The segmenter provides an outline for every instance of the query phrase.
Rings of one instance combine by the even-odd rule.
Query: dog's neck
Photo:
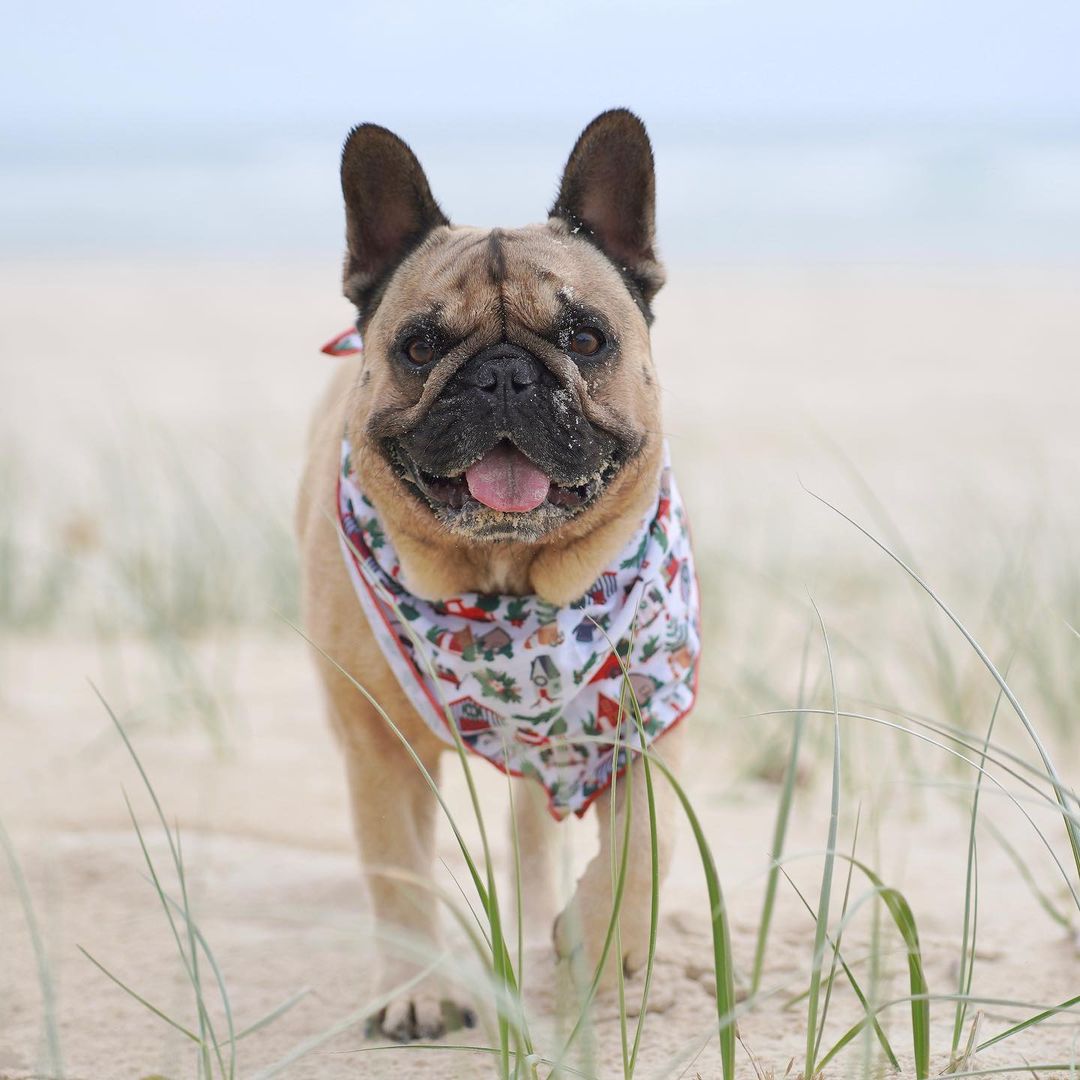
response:
[[[429,600],[447,599],[471,592],[491,594],[536,595],[560,607],[580,598],[625,546],[656,499],[656,487],[627,477],[630,489],[620,500],[620,513],[601,522],[584,535],[571,540],[544,544],[529,544],[510,541],[463,544],[456,538],[417,537],[394,522],[392,514],[386,516],[385,526],[401,562],[405,586],[415,594]],[[659,474],[661,446],[651,447],[635,476]]]

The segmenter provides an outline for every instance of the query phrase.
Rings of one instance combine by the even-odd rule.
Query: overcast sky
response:
[[[23,4],[17,16],[9,13],[0,52],[0,90],[8,123],[29,129],[48,122],[126,121],[287,121],[343,124],[370,117],[391,124],[413,117],[527,115],[579,122],[607,105],[625,103],[651,115],[701,114],[722,119],[975,118],[990,120],[1080,120],[1080,3],[1075,0],[791,0],[715,0],[698,3],[630,0],[499,4],[468,0],[332,3],[327,0],[262,0],[258,4],[211,0],[165,3],[142,0]]]

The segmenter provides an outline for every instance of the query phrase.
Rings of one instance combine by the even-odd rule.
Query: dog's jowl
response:
[[[344,291],[357,308],[357,336],[335,339],[328,351],[346,354],[314,419],[298,512],[304,576],[304,612],[346,764],[355,825],[377,921],[381,990],[392,997],[378,1020],[383,1034],[397,1039],[428,1038],[444,1030],[444,998],[461,996],[436,975],[417,980],[436,952],[438,937],[431,881],[437,800],[398,732],[436,779],[444,752],[459,747],[522,780],[515,796],[527,929],[553,929],[555,953],[597,960],[611,915],[612,835],[622,844],[627,800],[639,807],[632,813],[621,927],[622,956],[610,958],[632,974],[645,960],[649,937],[652,860],[643,769],[626,766],[645,743],[675,767],[683,720],[694,702],[699,650],[698,594],[686,518],[662,440],[658,383],[650,347],[651,304],[664,276],[654,250],[653,156],[644,127],[631,112],[616,110],[599,115],[583,132],[568,159],[555,205],[542,225],[490,230],[452,225],[436,202],[417,158],[401,139],[374,124],[357,127],[345,143],[341,171],[347,226]],[[549,847],[557,820],[594,804],[601,844],[568,905],[556,918]],[[667,783],[656,784],[661,874],[671,861],[672,805]],[[397,733],[354,683],[360,683],[397,726]],[[613,773],[624,777],[610,798]]]

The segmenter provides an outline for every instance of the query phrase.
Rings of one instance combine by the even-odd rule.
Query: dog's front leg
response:
[[[379,716],[371,715],[370,722],[343,724],[343,743],[354,823],[374,912],[376,947],[380,963],[379,992],[389,993],[409,982],[438,955],[439,941],[435,896],[423,884],[431,880],[434,855],[436,799],[420,770]],[[445,1032],[440,979],[433,975],[393,996],[376,1020],[381,1034],[399,1041],[434,1038]],[[413,745],[431,776],[437,778],[441,744],[424,737]]]
[[[625,974],[633,974],[645,963],[648,953],[651,912],[652,855],[648,802],[643,763],[638,758],[631,769],[618,780],[614,801],[607,792],[595,804],[600,835],[600,848],[579,879],[573,898],[555,922],[553,935],[557,954],[565,959],[580,949],[588,965],[587,978],[591,977],[599,960],[612,913],[613,882],[621,857],[628,802],[631,806],[626,875],[620,915],[621,956],[617,956],[613,940],[601,985],[611,986],[615,976],[615,962],[621,963]],[[661,883],[669,870],[673,853],[675,824],[675,794],[659,769],[652,770],[656,811],[659,875]],[[657,743],[657,751],[672,770],[677,771],[684,735],[679,727]]]

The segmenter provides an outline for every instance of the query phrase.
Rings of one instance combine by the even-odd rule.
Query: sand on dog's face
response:
[[[829,627],[843,703],[870,712],[867,700],[942,713],[927,667],[923,610],[882,558],[800,491],[797,478],[850,507],[864,507],[828,440],[838,443],[867,478],[936,584],[993,638],[1000,628],[981,614],[1003,550],[1018,550],[1034,509],[1051,523],[1031,544],[1075,535],[1074,487],[1080,465],[1071,344],[1080,338],[1075,279],[1048,273],[734,274],[694,278],[676,271],[659,302],[654,342],[673,450],[701,554],[710,650],[688,783],[722,871],[739,962],[750,964],[777,797],[766,751],[785,729],[739,717],[796,700],[810,586]],[[59,630],[6,640],[0,655],[0,814],[23,863],[56,978],[57,1010],[69,1076],[188,1075],[191,1047],[105,980],[74,948],[80,944],[153,1002],[190,1019],[180,966],[124,809],[121,784],[130,792],[159,863],[167,854],[136,776],[84,680],[89,673],[124,715],[168,815],[181,821],[196,911],[229,983],[239,1024],[250,1022],[305,985],[314,992],[281,1020],[240,1045],[244,1076],[363,1004],[369,993],[368,915],[349,830],[345,785],[302,642],[274,627],[220,629],[173,645],[96,635],[92,620],[72,618]],[[326,379],[317,345],[349,322],[348,305],[334,298],[334,271],[242,274],[231,268],[12,270],[0,271],[6,335],[3,416],[32,494],[56,493],[57,461],[66,461],[63,505],[96,512],[104,546],[128,511],[103,499],[91,449],[97,438],[145,448],[131,414],[179,435],[183,461],[234,475],[267,497],[258,512],[286,516],[310,403]],[[845,721],[845,833],[862,798],[864,855],[908,897],[919,923],[932,993],[955,989],[971,770],[950,771],[935,748]],[[979,994],[1050,1003],[1075,995],[1080,956],[1040,907],[1005,851],[988,833],[980,837]],[[712,1028],[704,891],[692,839],[682,835],[665,901],[655,1016],[646,1026],[641,1075],[652,1075]],[[35,960],[9,877],[0,877],[0,1076],[29,1077],[41,1055],[40,1001]],[[364,1045],[351,1031],[290,1070],[288,1076],[490,1076],[487,1058],[430,1053],[334,1054]],[[781,1074],[806,1045],[803,1007],[784,1009],[785,991],[741,1022],[741,1035],[762,1066]],[[811,959],[813,921],[783,885],[764,983],[799,993]],[[987,789],[983,811],[1025,855],[1052,902],[1067,911],[1060,880],[1014,808]],[[1069,1059],[1075,1029],[1062,1021],[981,1054],[980,1065]],[[799,791],[788,851],[821,852],[829,802],[819,771]],[[1076,779],[1078,747],[1057,727],[1029,663],[1016,661],[1017,684],[1069,778]],[[561,997],[546,943],[526,955],[528,993],[543,1037]],[[995,695],[960,648],[953,651],[971,730],[984,732]],[[119,578],[88,561],[72,561],[69,585],[126,604]],[[493,770],[479,771],[500,867],[509,869],[500,821],[506,792]],[[605,1014],[596,1023],[601,1077],[619,1074],[618,1023]],[[905,993],[905,956],[884,930],[889,995]],[[849,993],[836,990],[828,1028],[836,1036],[859,1015]],[[200,692],[216,701],[228,752],[218,750],[214,726],[191,705]],[[564,828],[574,863],[589,855],[592,821]],[[789,864],[799,887],[816,897],[820,857]],[[865,973],[866,921],[852,927],[844,953]],[[951,1042],[952,1007],[933,1006],[935,1052]],[[899,1052],[910,1047],[905,1007],[889,1011],[889,1033]],[[991,1007],[980,1025],[985,1038],[1027,1011]],[[827,749],[829,719],[807,734],[808,762]],[[460,776],[446,769],[450,804],[468,820]],[[438,852],[464,881],[459,852],[444,829]],[[1031,756],[1004,711],[997,722],[1009,746]],[[1042,809],[1031,811],[1060,853],[1060,827]],[[703,1078],[719,1075],[714,1043],[694,1066]],[[1055,566],[1036,559],[1030,572],[1035,589]],[[40,333],[56,309],[68,316],[53,336]],[[58,500],[41,497],[34,510],[46,523]],[[811,681],[825,677],[816,641]],[[1068,668],[1041,676],[1063,689]],[[249,349],[252,322],[261,326],[259,351]],[[1034,623],[1060,614],[1060,597]]]

